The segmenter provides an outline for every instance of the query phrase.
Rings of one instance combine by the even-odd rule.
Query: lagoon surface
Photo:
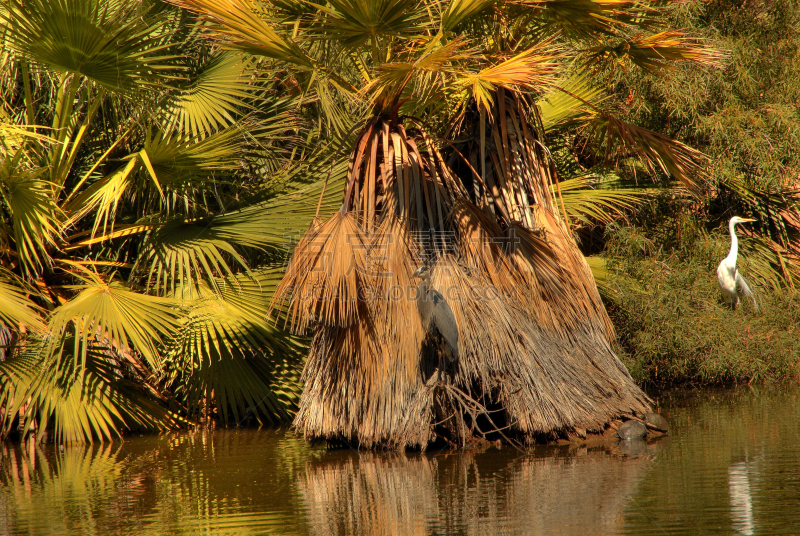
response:
[[[394,454],[333,450],[310,446],[286,430],[223,430],[130,437],[112,444],[57,448],[52,445],[0,444],[0,534],[96,535],[203,534],[307,534],[312,535],[379,534],[504,534],[557,535],[800,534],[800,388],[771,386],[722,390],[674,391],[655,396],[659,411],[672,425],[670,436],[640,449],[619,448],[539,447],[524,452],[508,447],[473,453]]]

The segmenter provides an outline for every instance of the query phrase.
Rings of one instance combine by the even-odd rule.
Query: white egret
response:
[[[758,309],[757,302],[746,281],[738,271],[736,267],[738,251],[738,241],[735,232],[735,224],[740,223],[752,222],[756,220],[734,216],[729,220],[729,229],[731,237],[731,246],[730,251],[727,257],[721,261],[717,269],[718,281],[722,292],[723,298],[730,306],[733,311],[740,301],[739,292],[751,299],[753,303],[754,308]]]

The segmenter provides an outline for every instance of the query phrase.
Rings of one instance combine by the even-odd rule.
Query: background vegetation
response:
[[[659,384],[680,382],[717,383],[798,377],[800,348],[796,341],[800,307],[795,293],[798,283],[798,254],[800,250],[800,157],[797,152],[800,115],[797,98],[800,81],[800,5],[790,1],[745,1],[717,0],[681,2],[668,11],[667,21],[713,43],[727,54],[722,69],[701,69],[685,64],[660,77],[632,71],[623,77],[609,76],[620,116],[685,142],[709,155],[706,187],[700,196],[689,197],[662,190],[625,224],[606,228],[607,257],[614,260],[613,285],[619,286],[619,301],[612,309],[626,363],[639,381]],[[722,309],[715,274],[716,265],[726,255],[730,244],[726,223],[733,214],[755,218],[758,222],[737,228],[741,239],[739,268],[756,286],[761,311],[745,308],[732,314]],[[629,285],[626,277],[635,277],[638,285]]]

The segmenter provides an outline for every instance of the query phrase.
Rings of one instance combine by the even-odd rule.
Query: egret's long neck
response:
[[[738,246],[738,240],[735,231],[735,222],[729,222],[729,230],[731,237],[731,246],[729,254],[727,258],[735,263],[737,258]]]

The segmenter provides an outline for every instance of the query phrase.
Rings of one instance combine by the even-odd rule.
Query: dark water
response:
[[[774,388],[668,393],[659,397],[660,410],[674,427],[670,437],[644,449],[555,447],[539,448],[524,453],[508,447],[477,453],[409,455],[363,453],[313,448],[284,431],[238,430],[125,438],[124,443],[57,449],[50,446],[0,444],[0,534],[315,534],[510,534],[551,535],[800,534],[800,389]]]

